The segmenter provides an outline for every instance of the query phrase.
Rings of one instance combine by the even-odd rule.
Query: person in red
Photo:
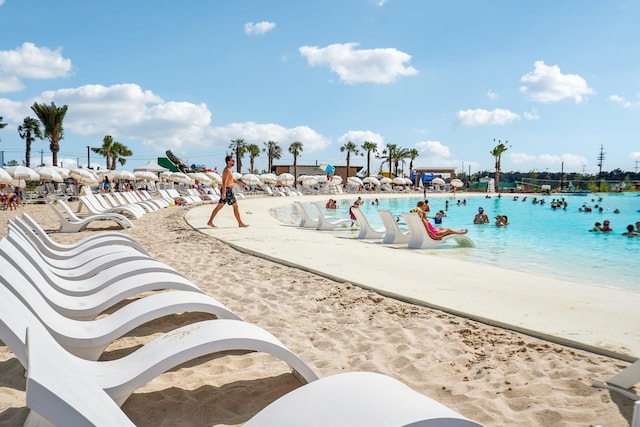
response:
[[[429,213],[430,211],[429,201],[427,200],[425,200],[422,209],[425,213]]]

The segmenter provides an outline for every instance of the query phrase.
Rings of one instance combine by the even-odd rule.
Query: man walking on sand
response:
[[[235,162],[233,157],[228,154],[225,158],[226,166],[222,175],[222,180],[221,197],[218,203],[212,212],[207,225],[211,227],[216,227],[213,222],[215,217],[225,204],[231,205],[234,210],[234,215],[238,223],[239,227],[247,227],[248,225],[243,222],[241,218],[236,198],[233,192],[233,187],[234,183],[242,184],[234,179],[233,176],[232,168]]]

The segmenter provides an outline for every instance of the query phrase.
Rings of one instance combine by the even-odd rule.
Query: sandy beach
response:
[[[216,221],[216,230],[205,226],[211,206],[191,208],[173,207],[147,214],[134,222],[135,228],[123,231],[138,240],[153,257],[174,267],[243,318],[270,331],[314,369],[320,377],[347,371],[375,371],[397,378],[418,391],[487,426],[628,426],[632,416],[632,400],[590,386],[593,380],[604,381],[629,364],[616,356],[638,356],[637,330],[633,337],[614,331],[607,337],[598,309],[620,312],[637,302],[629,297],[624,307],[602,303],[597,289],[582,299],[576,296],[573,312],[561,310],[560,300],[554,312],[559,318],[549,318],[549,313],[522,315],[521,307],[530,302],[521,296],[500,293],[500,282],[482,278],[506,276],[503,271],[470,263],[456,269],[465,274],[459,282],[443,280],[449,269],[431,271],[431,276],[448,285],[434,288],[427,297],[403,288],[407,302],[391,297],[375,279],[381,264],[374,253],[367,254],[372,262],[362,267],[359,260],[346,260],[343,251],[352,251],[355,243],[363,252],[384,249],[337,235],[279,225],[267,212],[277,203],[272,197],[239,200],[243,219],[251,226],[246,229],[236,228],[230,207],[222,210]],[[233,354],[203,357],[164,374],[137,391],[122,408],[138,426],[232,426],[241,425],[270,402],[300,385],[284,363],[264,354]],[[21,425],[26,417],[24,370],[6,346],[0,346],[0,425]],[[159,333],[207,316],[183,313],[146,324],[111,345],[102,357],[106,360],[123,356]],[[81,234],[55,234],[59,222],[46,205],[28,205],[13,211],[0,211],[0,237],[6,234],[6,220],[27,211],[59,242],[71,242],[111,227],[109,223],[97,223]],[[486,312],[469,308],[473,293],[457,307],[456,285],[469,275],[493,290],[494,309]],[[303,254],[300,240],[317,246],[318,266],[287,259],[290,247]],[[567,330],[587,310],[594,323],[583,325],[582,331]],[[549,334],[549,339],[539,339],[510,329],[519,329]],[[402,264],[395,264],[396,272],[403,274]],[[525,280],[516,273],[508,279]],[[515,318],[515,328],[505,327]],[[325,239],[333,239],[329,251]],[[420,298],[427,298],[431,304],[422,304]],[[556,324],[564,317],[566,326]],[[631,330],[637,323],[623,326]],[[563,339],[573,346],[561,345]]]

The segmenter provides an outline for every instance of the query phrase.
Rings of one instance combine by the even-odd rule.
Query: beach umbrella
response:
[[[406,185],[412,185],[413,183],[413,181],[409,178],[404,178],[404,181]]]
[[[295,182],[295,178],[292,174],[288,173],[283,173],[277,176],[277,181],[278,181],[283,185],[291,185]]]
[[[208,172],[204,172],[204,174],[211,178],[214,183],[218,184],[222,184],[222,179],[220,175],[216,172],[210,172],[212,171]]]
[[[35,169],[39,175],[42,180],[49,181],[58,182],[62,182],[64,179],[60,173],[52,166],[46,166]]]
[[[363,183],[372,185],[373,186],[380,186],[380,182],[377,178],[372,176],[368,176],[363,179],[362,180]]]
[[[333,165],[329,164],[321,164],[319,167],[320,169],[326,173],[331,175],[335,172],[335,168]]]
[[[241,176],[241,181],[244,183],[251,186],[262,186],[263,184],[259,177],[257,175],[253,174],[246,174]]]
[[[461,180],[456,178],[456,179],[451,180],[451,186],[458,188],[463,186],[464,184]]]
[[[271,173],[267,173],[259,175],[259,177],[262,182],[270,184],[278,182],[277,181],[277,177],[275,174]]]
[[[16,178],[12,179],[10,184],[11,184],[12,187],[22,188],[26,187],[26,183],[24,179],[14,179]]]
[[[113,178],[123,180],[136,180],[136,176],[131,172],[126,170],[112,170],[110,174]]]
[[[234,179],[240,181],[243,175],[241,173],[237,172],[233,172],[232,174]]]
[[[0,169],[0,184],[11,184],[12,178],[10,174],[4,169]]]
[[[435,178],[431,181],[433,185],[445,185],[445,181],[441,178]]]
[[[190,177],[184,173],[180,172],[174,172],[167,178],[170,180],[177,183],[182,183],[189,184],[191,181],[191,177]]]
[[[397,185],[405,185],[406,183],[404,178],[402,177],[397,177],[393,179],[392,182]]]
[[[90,172],[86,169],[80,168],[76,168],[69,171],[69,177],[77,181],[78,183],[86,185],[92,185],[97,183],[98,179]]]
[[[171,171],[162,171],[160,175],[161,178],[170,179],[170,178],[173,174],[173,172]]]
[[[6,168],[7,172],[15,179],[22,179],[26,181],[38,181],[41,179],[39,174],[34,170],[28,167],[24,166],[14,166]]]
[[[191,179],[196,180],[206,185],[210,185],[213,181],[211,177],[202,172],[194,172],[186,174],[191,178]]]
[[[387,177],[382,177],[384,178],[380,179],[380,183],[383,184],[388,184],[394,181],[391,178]]]
[[[339,185],[342,184],[343,180],[341,176],[334,175],[331,180],[331,183],[335,185]]]
[[[138,170],[133,172],[133,174],[136,178],[136,180],[143,181],[141,180],[148,181],[158,181],[159,177],[154,173],[150,171],[144,170]]]
[[[299,182],[304,186],[313,186],[318,184],[318,181],[315,176],[307,175],[302,175],[298,177],[298,182]]]
[[[363,184],[363,182],[359,177],[353,176],[347,178],[347,184],[350,185],[362,186]]]

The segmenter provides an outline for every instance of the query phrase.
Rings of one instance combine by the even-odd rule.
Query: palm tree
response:
[[[25,140],[26,146],[25,159],[26,157],[26,166],[30,168],[31,145],[35,138],[43,139],[43,135],[40,126],[40,122],[36,119],[30,117],[26,117],[23,122],[23,124],[18,126],[18,131],[20,138]],[[0,116],[0,121],[2,119]]]
[[[303,150],[303,145],[300,141],[295,141],[289,146],[288,150],[293,156],[294,175],[297,179],[297,159],[300,154]]]
[[[250,161],[250,173],[255,173],[255,170],[254,165],[255,157],[259,156],[261,151],[257,144],[251,144],[246,147],[246,151],[249,155]]]
[[[106,162],[106,168],[110,170],[110,163],[111,157],[114,141],[111,135],[105,135],[103,139],[103,143],[101,147],[91,147],[91,151],[105,157]]]
[[[489,152],[495,159],[495,170],[496,168],[495,177],[495,181],[496,189],[499,194],[499,183],[501,164],[501,156],[509,147],[505,146],[508,142],[502,143],[499,139],[497,142],[498,144]],[[496,141],[494,138],[494,144]]]
[[[392,174],[392,162],[394,157],[397,150],[397,145],[395,144],[387,144],[386,148],[382,150],[382,155],[385,159],[382,164],[383,164],[388,161],[388,172],[390,178]]]
[[[262,151],[267,153],[268,161],[268,165],[267,172],[272,172],[273,162],[274,159],[280,159],[282,155],[282,149],[276,141],[269,140],[268,142],[264,142],[265,147]]]
[[[52,165],[57,167],[57,157],[60,147],[60,142],[63,138],[64,129],[63,128],[63,121],[68,109],[67,104],[62,107],[57,107],[53,101],[50,105],[34,103],[31,107],[32,111],[38,116],[40,122],[44,128],[44,137],[48,139],[50,143],[50,149],[52,153]]]
[[[371,175],[371,166],[370,168],[371,153],[377,151],[377,145],[375,142],[365,141],[361,147],[367,154],[367,175]]]
[[[413,148],[407,150],[407,156],[410,160],[409,169],[409,176],[410,178],[413,171],[413,165],[414,161],[419,155],[419,153],[417,149]]]
[[[408,157],[409,157],[408,152],[409,150],[405,148],[396,148],[396,149],[392,156],[394,164],[394,172],[396,176],[399,176],[398,173],[399,166],[400,162],[404,163],[404,159]]]
[[[353,142],[349,141],[340,147],[340,152],[347,152],[346,160],[347,168],[347,179],[350,175],[350,162],[351,152],[355,155],[359,155],[358,148]]]
[[[122,166],[126,165],[126,161],[125,157],[132,156],[133,152],[129,148],[122,144],[118,142],[114,142],[111,149],[111,170],[116,170],[116,161]]]
[[[2,129],[7,126],[7,123],[2,123],[3,119],[2,115],[1,117],[0,115],[0,129]]]
[[[236,158],[236,164],[237,172],[241,174],[242,166],[242,159],[246,152],[246,144],[243,139],[237,138],[239,139],[231,140],[229,147],[233,156],[234,154]]]

